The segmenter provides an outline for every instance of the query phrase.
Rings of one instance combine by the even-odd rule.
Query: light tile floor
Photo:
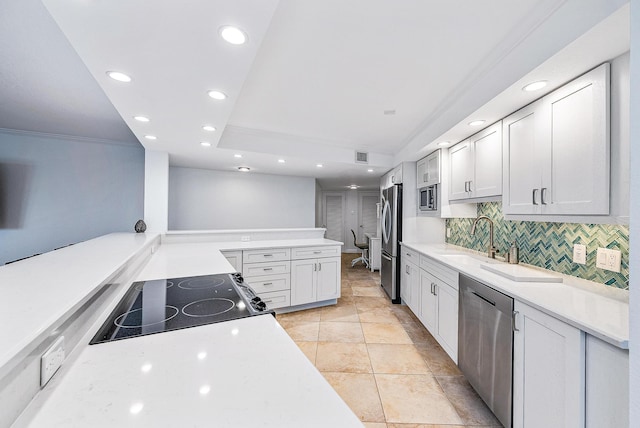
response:
[[[427,428],[500,427],[501,425],[471,387],[455,364],[405,305],[392,305],[381,288],[379,272],[372,273],[360,264],[352,268],[350,263],[356,254],[342,254],[342,296],[334,306],[278,315],[277,319],[300,348],[362,421],[367,428]]]

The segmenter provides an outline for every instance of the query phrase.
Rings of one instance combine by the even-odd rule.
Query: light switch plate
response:
[[[54,342],[44,353],[41,358],[41,370],[40,383],[41,387],[47,384],[47,383],[61,366],[65,358],[65,351],[64,336],[60,336]]]
[[[586,245],[580,244],[574,244],[573,251],[573,262],[580,264],[586,264]]]
[[[597,252],[596,267],[599,268],[615,272],[620,272],[621,264],[621,253],[619,250],[602,248],[598,248]]]

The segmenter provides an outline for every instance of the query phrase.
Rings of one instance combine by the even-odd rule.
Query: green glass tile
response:
[[[612,225],[519,221],[504,220],[500,202],[478,203],[478,216],[485,215],[494,221],[494,244],[501,255],[507,251],[512,241],[516,240],[520,249],[520,261],[564,274],[573,276],[620,288],[629,287],[629,227],[624,225]],[[474,218],[446,219],[446,225],[451,233],[445,242],[483,252],[487,250],[489,239],[489,225],[486,221],[478,223],[475,236],[470,233]],[[617,249],[621,251],[621,272],[617,273],[595,268],[597,247]],[[573,263],[573,246],[576,242],[587,246],[587,263],[583,265]]]

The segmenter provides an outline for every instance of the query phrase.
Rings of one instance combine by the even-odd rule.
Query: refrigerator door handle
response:
[[[384,204],[382,219],[382,229],[384,241],[386,243],[388,243],[390,238],[389,233],[390,235],[390,230],[391,220],[389,219],[390,211],[389,201],[385,199]]]
[[[392,261],[392,258],[389,256],[383,253],[381,253],[381,257],[388,261]]]

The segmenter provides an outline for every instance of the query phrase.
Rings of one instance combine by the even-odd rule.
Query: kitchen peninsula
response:
[[[88,341],[133,281],[140,280],[235,272],[220,250],[251,251],[269,248],[311,249],[339,247],[341,243],[323,239],[323,229],[291,229],[264,231],[237,231],[250,238],[237,239],[230,233],[154,234],[112,234],[0,268],[3,286],[10,277],[22,292],[15,292],[14,319],[26,318],[20,307],[33,308],[23,326],[2,328],[1,335],[8,347],[2,358],[3,385],[0,394],[3,405],[0,426],[7,427],[25,409],[13,426],[149,426],[189,424],[195,426],[255,426],[254,414],[262,426],[361,426],[360,422],[284,331],[273,317],[265,315],[89,346]],[[59,371],[39,393],[37,379],[40,355],[59,335],[65,335],[68,356]],[[51,285],[40,289],[39,297],[34,299],[35,290],[42,282]],[[268,239],[271,232],[281,239]]]

